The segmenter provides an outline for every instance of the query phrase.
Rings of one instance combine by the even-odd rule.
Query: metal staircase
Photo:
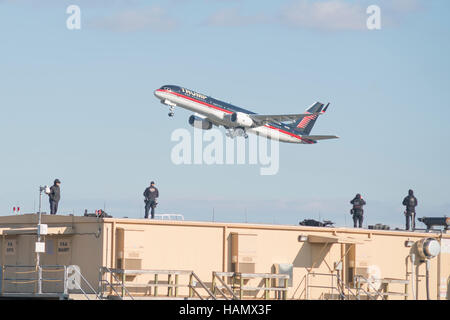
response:
[[[127,299],[131,300],[142,299],[186,299],[209,300],[216,300],[217,298],[214,294],[198,276],[193,270],[152,270],[148,269],[140,270],[116,269],[113,268],[101,267],[99,274],[99,287],[98,291],[101,299],[118,299],[122,300]],[[146,276],[153,276],[153,280],[148,280],[144,283],[132,282],[127,281],[127,277]],[[188,296],[179,295],[179,288],[188,288]],[[163,296],[159,294],[159,288],[167,288],[166,295]],[[180,282],[180,277],[187,278],[187,283]],[[141,294],[137,293],[132,293],[140,289],[145,291]],[[165,280],[160,278],[165,276]],[[201,289],[204,291],[202,295]]]
[[[354,278],[354,287],[352,288],[342,281],[338,274],[330,273],[324,273],[310,272],[305,275],[306,279],[306,299],[309,299],[311,295],[311,289],[318,288],[324,290],[329,290],[329,292],[321,294],[320,299],[329,300],[378,300],[376,299],[388,300],[390,296],[400,296],[407,300],[408,294],[408,287],[409,281],[402,279],[393,279],[389,278],[379,279],[375,280],[380,286],[373,284],[374,280],[368,279],[361,275],[356,275]],[[319,286],[313,283],[312,279],[318,277],[329,277],[330,281],[329,285],[323,285],[323,280]],[[397,292],[390,290],[392,284],[399,284],[405,286],[404,292]]]
[[[376,280],[379,284],[379,288],[376,288],[372,283],[373,281],[369,280],[364,277],[360,275],[355,275],[355,285],[359,296],[362,290],[366,295],[375,300],[379,298],[383,300],[388,300],[390,296],[398,296],[402,297],[406,300],[408,297],[408,289],[409,281],[402,279],[384,278]],[[393,284],[397,284],[404,285],[404,292],[399,292],[391,291],[389,286]],[[368,289],[366,290],[364,289],[364,285]]]
[[[259,292],[263,292],[263,298],[266,300],[271,298],[270,296],[271,292],[275,292],[275,298],[282,299],[286,299],[287,297],[289,275],[285,274],[259,273],[224,272],[213,272],[212,290],[214,294],[217,290],[225,300],[241,300],[243,297],[245,292],[251,291],[256,292],[253,296],[255,299]],[[260,285],[254,286],[256,285],[251,286],[245,283],[253,279],[260,280]],[[226,278],[231,285],[227,284],[225,280]]]

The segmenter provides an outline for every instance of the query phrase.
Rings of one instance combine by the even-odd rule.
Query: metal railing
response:
[[[306,279],[306,299],[310,299],[310,288],[314,288],[327,289],[331,290],[331,296],[333,296],[335,289],[340,298],[338,299],[345,300],[350,300],[350,296],[360,301],[360,297],[357,294],[353,292],[351,288],[347,286],[337,274],[331,273],[324,273],[310,272],[305,275]],[[310,276],[326,276],[331,278],[331,283],[329,286],[323,285],[312,285],[310,281]]]
[[[80,270],[77,268],[73,268],[75,274],[77,274],[80,278],[80,279],[84,281],[84,282],[92,292],[92,294],[94,294],[96,298],[96,299],[100,300],[101,298],[98,292],[96,292],[94,288],[92,286],[82,274]],[[76,276],[73,281],[76,287],[80,290],[87,300],[91,300],[90,299],[87,292],[84,290],[83,289],[81,283],[76,281]],[[69,270],[71,269],[67,268],[67,272],[71,271]],[[69,279],[71,278],[67,277],[68,280],[71,280]]]
[[[383,298],[383,297],[376,288],[372,285],[371,281],[370,281],[363,276],[361,275],[356,275],[354,276],[355,282],[355,284],[357,292],[357,296],[360,297],[360,291],[363,291],[371,300],[375,300],[379,297]],[[368,290],[365,290],[362,284],[367,284]],[[372,295],[370,289],[372,289],[375,295]]]
[[[39,281],[39,276],[42,275],[40,281],[43,283],[58,283],[62,284],[62,289],[60,290],[54,288],[46,290],[45,294],[61,294],[68,296],[69,292],[75,290],[80,290],[85,297],[89,299],[88,293],[82,288],[81,279],[98,299],[98,295],[79,270],[78,266],[70,265],[43,265],[39,266],[33,265],[2,265],[0,268],[1,277],[0,278],[0,293],[3,294],[13,293],[30,294],[38,294],[37,286]],[[7,290],[9,285],[25,285],[22,288],[13,292]],[[26,285],[29,285],[34,283],[33,290],[26,290]],[[53,274],[53,278],[49,276]],[[23,275],[30,275],[28,277]]]
[[[353,292],[353,290],[343,281],[341,277],[337,276],[338,286],[341,292],[340,291],[340,295],[344,297],[344,299],[350,300],[350,296],[351,296],[357,300],[360,300],[360,295],[359,297],[358,293]],[[347,290],[347,295],[345,295],[345,290]]]
[[[192,270],[151,270],[147,269],[141,270],[130,270],[101,267],[99,274],[99,291],[101,298],[104,298],[104,294],[109,288],[110,294],[114,293],[118,298],[123,299],[127,296],[132,299],[136,298],[129,292],[131,288],[145,288],[145,295],[150,295],[153,287],[153,297],[158,297],[158,287],[167,287],[167,297],[179,297],[179,288],[189,288],[189,297],[192,298],[196,295],[200,300],[209,299],[217,300],[215,296],[211,291]],[[146,283],[127,283],[126,278],[127,274],[128,276],[149,275],[153,275],[153,280]],[[187,284],[180,283],[179,276],[187,276],[189,280]],[[206,291],[206,297],[197,290],[200,287]],[[168,280],[162,280],[159,276],[166,276]],[[109,274],[110,280],[107,279]]]
[[[289,275],[285,274],[257,273],[221,272],[213,272],[212,289],[214,293],[216,290],[220,292],[222,296],[226,297],[228,292],[232,299],[242,299],[245,291],[257,291],[256,295],[260,291],[264,291],[264,299],[270,299],[270,292],[281,293],[281,299],[285,300],[287,296]],[[248,286],[244,285],[245,280],[260,279],[265,284],[262,286]],[[283,280],[283,286],[272,286],[271,281]],[[232,283],[231,287],[222,280],[221,277],[226,278]],[[220,281],[220,285],[216,285],[216,281]],[[220,289],[226,289],[225,293]]]
[[[37,293],[36,286],[39,280],[38,277],[39,271],[43,274],[63,272],[62,275],[63,278],[46,278],[44,275],[42,278],[42,282],[57,282],[66,283],[66,278],[67,274],[66,271],[65,266],[53,265],[42,266],[30,265],[1,265],[1,273],[0,292],[3,294],[8,293],[6,288],[9,284],[18,285],[23,285],[34,284],[31,290],[25,290],[30,288],[24,287],[18,292],[23,293]],[[65,286],[62,293],[65,293],[66,290]],[[25,275],[29,275],[28,277]]]
[[[305,275],[306,277],[306,299],[308,300],[310,297],[310,289],[313,288],[323,289],[327,289],[331,290],[331,296],[333,296],[335,290],[337,291],[335,292],[340,292],[339,288],[338,287],[334,285],[334,278],[337,276],[333,273],[323,273],[309,272]],[[311,282],[310,278],[311,276],[315,277],[316,276],[326,276],[331,277],[331,285],[327,286],[323,285],[312,285]]]
[[[306,279],[306,299],[310,299],[310,288],[314,288],[327,289],[331,290],[331,296],[333,296],[334,290],[336,290],[341,300],[348,300],[352,297],[357,300],[361,300],[362,294],[366,296],[369,300],[386,299],[387,296],[392,295],[407,296],[407,293],[387,292],[388,284],[395,283],[407,285],[409,281],[401,279],[379,279],[382,285],[384,285],[381,289],[377,289],[370,280],[361,275],[354,275],[354,288],[351,288],[346,284],[342,280],[337,274],[331,273],[320,273],[310,272],[305,275]],[[331,277],[331,283],[329,286],[325,285],[312,285],[310,282],[310,276],[326,276]],[[362,285],[367,284],[367,289]]]
[[[230,300],[230,296],[232,298],[231,299],[235,300],[239,299],[237,295],[234,292],[233,288],[228,285],[222,278],[229,278],[235,276],[233,272],[226,273],[228,272],[212,272],[212,293],[213,291],[214,295],[217,290],[226,300]],[[216,284],[216,281],[218,281],[219,285]],[[222,289],[226,289],[225,293]]]
[[[410,281],[401,279],[378,279],[381,285],[380,289],[375,288],[370,280],[361,275],[355,275],[355,285],[359,296],[359,291],[361,290],[367,294],[371,299],[375,298],[375,301],[377,298],[386,299],[390,295],[395,295],[402,296],[408,298],[407,287]],[[405,285],[405,293],[391,292],[388,291],[388,285],[392,283],[402,284]],[[368,289],[367,291],[363,289],[363,284],[367,285]],[[372,290],[373,290],[374,295],[371,294]]]
[[[155,219],[164,220],[167,218],[167,220],[180,220],[184,221],[184,216],[181,214],[155,214]]]

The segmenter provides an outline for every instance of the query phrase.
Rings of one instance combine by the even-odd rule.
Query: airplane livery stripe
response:
[[[174,92],[169,91],[160,89],[157,91],[167,92],[165,93],[173,94],[179,97],[185,98],[194,102],[199,103],[212,108],[222,111],[229,114],[232,114],[233,112],[207,103],[190,97]]]
[[[301,137],[287,131],[285,131],[281,129],[268,125],[265,125],[266,128],[267,126],[267,128],[279,131],[283,133],[291,136],[301,140],[304,141],[308,142],[309,144],[309,141],[304,139]]]
[[[176,95],[176,96],[187,99],[200,104],[222,111],[229,114],[231,114],[234,112],[212,105],[207,103],[178,93],[166,90],[160,89],[156,90],[162,92],[163,92]],[[286,134],[293,137],[306,142],[309,143],[315,143],[311,141],[303,138],[290,132],[268,125],[264,126],[270,129],[276,130],[284,134]]]
[[[300,128],[304,128],[308,125],[311,120],[315,120],[317,117],[317,115],[311,115],[313,116],[308,116],[304,117],[298,125],[297,127]]]

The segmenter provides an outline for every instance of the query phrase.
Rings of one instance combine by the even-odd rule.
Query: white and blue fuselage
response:
[[[235,130],[240,129],[251,133],[260,135],[268,138],[290,143],[313,144],[317,142],[308,138],[303,136],[291,125],[286,125],[282,123],[268,122],[258,124],[252,121],[251,115],[256,115],[255,113],[185,88],[172,85],[166,85],[154,91],[154,95],[164,104],[168,105],[171,109],[169,116],[173,116],[173,108],[177,106],[191,111],[201,116],[201,118],[192,115],[189,121],[192,125],[194,121],[199,120],[203,129],[209,129],[214,125],[218,126],[222,125],[229,130]]]

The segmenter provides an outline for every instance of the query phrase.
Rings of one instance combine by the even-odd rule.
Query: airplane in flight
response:
[[[332,135],[309,135],[318,117],[327,111],[329,104],[325,105],[319,102],[315,103],[302,114],[289,114],[261,115],[182,87],[173,85],[165,85],[154,91],[154,95],[159,99],[161,103],[169,106],[169,117],[174,117],[174,107],[181,107],[196,113],[190,116],[188,121],[191,126],[205,130],[209,130],[214,126],[224,126],[227,130],[227,136],[232,138],[239,136],[248,137],[247,132],[257,134],[272,139],[276,139],[280,141],[289,143],[314,144],[321,140],[336,139],[340,137]]]

